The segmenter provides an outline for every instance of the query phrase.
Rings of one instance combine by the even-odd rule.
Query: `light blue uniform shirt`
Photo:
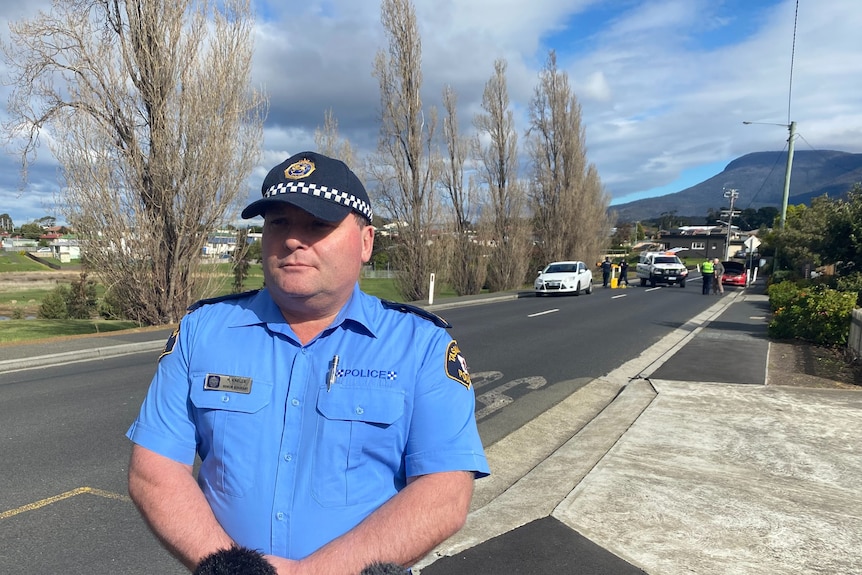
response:
[[[356,525],[405,486],[407,477],[456,470],[473,471],[479,478],[489,472],[474,418],[475,398],[458,346],[444,330],[425,318],[385,307],[379,299],[361,292],[357,287],[330,327],[305,346],[301,345],[266,290],[200,307],[183,318],[178,332],[168,343],[138,417],[126,434],[134,443],[179,462],[193,465],[196,452],[202,460],[198,482],[220,523],[238,544],[287,558],[301,559]],[[334,383],[328,390],[327,381],[332,359],[340,357]]]

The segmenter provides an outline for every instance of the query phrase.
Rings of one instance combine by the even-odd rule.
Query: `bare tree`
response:
[[[315,130],[314,140],[318,152],[327,156],[339,159],[349,166],[357,175],[361,177],[360,170],[360,166],[355,152],[350,142],[339,134],[338,123],[331,108],[326,110],[324,120],[324,126]]]
[[[465,185],[465,166],[469,145],[468,141],[460,135],[457,114],[457,96],[450,86],[445,86],[443,93],[443,102],[446,113],[443,122],[443,134],[447,153],[440,170],[440,182],[451,205],[451,249],[447,250],[450,256],[446,276],[452,288],[459,295],[479,294],[485,282],[487,265],[484,255],[486,249],[478,240],[475,225],[478,213],[476,196],[472,179]]]
[[[494,66],[494,73],[485,85],[482,104],[483,113],[474,116],[474,125],[479,132],[474,143],[474,153],[480,180],[487,190],[488,211],[483,218],[494,248],[489,255],[488,280],[489,288],[493,291],[521,288],[523,284],[530,261],[531,240],[529,222],[526,217],[526,200],[523,188],[517,178],[518,159],[517,136],[507,88],[506,71],[507,65],[504,60],[496,60]]]
[[[424,299],[428,294],[428,279],[439,263],[439,243],[435,245],[431,229],[438,206],[434,195],[435,167],[431,152],[436,124],[436,112],[432,110],[426,119],[420,94],[422,81],[421,64],[421,44],[414,7],[410,0],[381,0],[381,19],[388,42],[388,51],[380,51],[375,59],[374,72],[380,85],[381,125],[377,152],[368,167],[369,177],[378,183],[377,193],[384,208],[399,225],[393,260],[400,273],[397,280],[402,296],[409,300]]]
[[[541,72],[530,108],[530,127],[528,133],[528,147],[532,162],[531,203],[539,249],[543,262],[564,259],[580,259],[590,262],[602,252],[609,240],[610,220],[607,213],[610,197],[604,192],[596,167],[587,162],[584,130],[581,121],[581,108],[570,87],[567,74],[558,70],[555,52],[551,51],[545,67]]]
[[[193,0],[55,0],[51,11],[10,25],[12,42],[2,47],[6,62],[12,71],[14,90],[9,99],[10,120],[4,127],[7,136],[19,142],[24,176],[38,145],[40,134],[47,134],[65,180],[61,208],[80,237],[85,264],[100,277],[125,316],[149,325],[178,322],[189,303],[203,294],[204,282],[199,257],[211,231],[234,214],[246,191],[245,181],[257,159],[266,99],[249,88],[252,24],[249,0],[228,0],[215,4]]]

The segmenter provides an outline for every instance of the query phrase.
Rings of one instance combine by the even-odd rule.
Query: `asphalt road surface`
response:
[[[10,575],[30,575],[46,573],[135,574],[180,574],[186,571],[163,551],[147,529],[126,494],[126,474],[130,444],[123,435],[138,411],[155,366],[157,351],[2,374],[0,374],[0,445],[2,449],[0,504],[0,572]],[[715,302],[713,298],[701,295],[697,281],[685,288],[595,289],[591,295],[515,299],[501,302],[450,309],[440,313],[454,325],[452,331],[467,359],[476,386],[478,427],[487,446],[561,401],[579,387],[626,362]]]

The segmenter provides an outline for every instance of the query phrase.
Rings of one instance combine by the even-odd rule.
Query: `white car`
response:
[[[534,289],[536,296],[554,293],[573,293],[578,296],[582,291],[588,294],[592,293],[592,271],[583,261],[561,261],[550,263],[540,272],[534,283]]]

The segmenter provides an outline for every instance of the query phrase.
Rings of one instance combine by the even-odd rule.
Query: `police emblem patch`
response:
[[[296,180],[309,176],[315,169],[315,165],[311,160],[303,159],[290,165],[284,172],[285,178]]]
[[[460,383],[468,389],[470,389],[472,384],[468,370],[466,361],[462,355],[456,341],[452,340],[449,344],[446,351],[446,375],[450,378]]]
[[[159,357],[159,361],[163,357],[170,354],[173,350],[177,340],[179,333],[179,324],[169,337],[162,352]]]

